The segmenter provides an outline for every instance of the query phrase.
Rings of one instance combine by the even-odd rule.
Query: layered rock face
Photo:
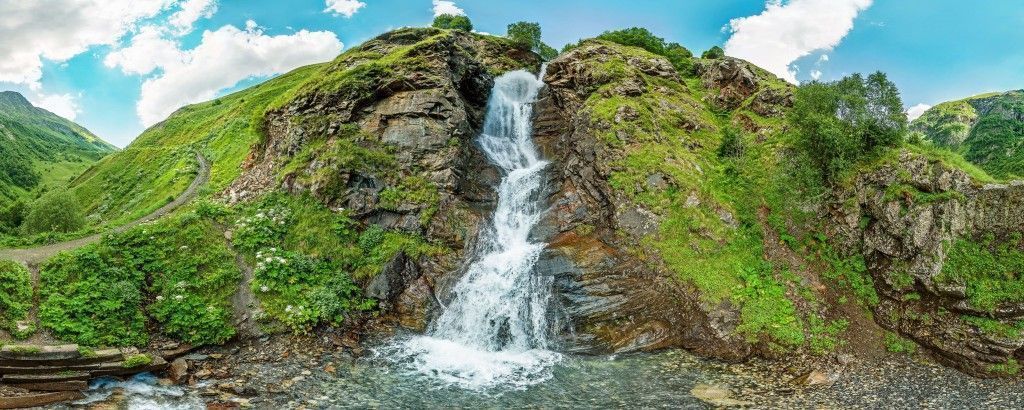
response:
[[[1024,229],[1024,182],[980,185],[964,172],[904,151],[898,161],[858,177],[853,188],[840,193],[831,217],[835,220],[833,237],[843,242],[846,249],[863,255],[882,302],[874,309],[876,321],[884,327],[899,332],[931,350],[940,361],[976,375],[996,375],[1015,372],[1016,361],[1024,354],[1024,337],[1019,330],[1024,319],[1024,299],[988,301],[985,294],[1020,280],[1021,272],[1005,277],[1003,272],[991,271],[992,277],[964,277],[964,273],[954,271],[975,268],[986,270],[999,269],[996,264],[982,266],[949,266],[954,258],[962,258],[957,248],[980,242],[987,237],[995,240],[977,246],[987,261],[994,247],[1005,246],[1008,252],[1024,249],[1020,236]],[[983,261],[965,261],[971,265],[977,265]]]
[[[243,174],[223,195],[233,200],[244,200],[278,188],[295,194],[308,192],[336,211],[347,212],[360,222],[419,235],[432,244],[440,245],[445,251],[417,258],[399,253],[367,287],[367,294],[382,301],[384,310],[410,329],[423,330],[438,300],[452,283],[484,215],[493,207],[493,187],[500,177],[475,146],[495,74],[514,69],[539,67],[539,58],[494,37],[433,29],[404,29],[384,34],[337,58],[321,83],[303,89],[290,102],[268,113],[264,121],[267,137],[250,155]]]
[[[641,351],[670,347],[686,347],[703,355],[734,360],[750,355],[750,347],[733,330],[738,320],[736,311],[727,304],[715,305],[701,300],[699,291],[673,277],[661,263],[633,251],[642,238],[658,229],[662,217],[636,202],[610,184],[616,161],[626,156],[623,147],[616,148],[604,139],[610,132],[627,145],[639,142],[641,138],[612,131],[611,125],[589,116],[588,98],[661,98],[662,109],[678,115],[680,129],[693,131],[714,128],[698,114],[700,105],[678,87],[670,88],[659,83],[680,83],[680,76],[667,60],[650,54],[628,54],[613,46],[599,42],[586,42],[577,49],[549,63],[545,79],[548,84],[536,109],[535,140],[552,163],[549,167],[549,211],[537,235],[550,244],[537,266],[541,274],[555,275],[555,291],[560,339],[565,350],[599,353]],[[641,114],[628,103],[617,106],[613,121],[617,123],[636,121]],[[651,174],[647,183],[656,189],[666,189],[672,183],[667,175]],[[608,67],[623,64],[627,69],[608,71]],[[680,134],[665,138],[682,138]]]

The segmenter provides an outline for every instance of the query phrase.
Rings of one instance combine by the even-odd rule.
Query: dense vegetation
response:
[[[13,261],[0,260],[0,330],[5,330],[17,337],[27,336],[26,332],[19,332],[16,322],[25,320],[31,307],[33,293],[30,275],[25,268]]]
[[[113,146],[99,139],[87,130],[76,124],[42,109],[34,107],[21,95],[12,91],[0,92],[0,209],[14,200],[28,198],[31,192],[42,191],[67,181],[101,158],[115,150]]]
[[[625,29],[605,32],[598,36],[597,39],[607,41],[626,46],[638,47],[656,55],[665,57],[682,74],[692,74],[693,67],[692,62],[693,54],[679,43],[667,42],[662,38],[656,36],[645,28],[633,27]],[[580,42],[567,44],[561,52],[567,52],[579,46]]]
[[[469,32],[473,30],[473,26],[469,18],[462,15],[443,14],[438,16],[433,20],[432,27],[443,29],[455,29]]]
[[[899,145],[903,142],[906,131],[907,123],[898,89],[883,73],[877,72],[865,78],[856,74],[832,83],[809,83],[798,88],[793,109],[788,118],[798,135],[798,145],[806,154],[805,158],[818,170],[826,181],[833,182],[839,179],[854,166],[869,156]]]
[[[106,237],[98,244],[60,255],[47,262],[42,268],[40,280],[40,323],[62,339],[90,346],[108,345],[112,346],[143,345],[149,339],[146,330],[147,317],[156,322],[163,333],[173,338],[198,345],[223,342],[234,335],[229,298],[234,292],[241,275],[225,243],[223,234],[210,219],[193,210],[152,224],[145,224],[122,233]]]

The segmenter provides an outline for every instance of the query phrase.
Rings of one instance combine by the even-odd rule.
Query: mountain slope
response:
[[[35,107],[20,94],[12,91],[0,92],[0,162],[0,201],[12,201],[41,186],[52,186],[78,174],[111,152],[117,151],[115,147],[103,141],[81,126],[40,108]]]
[[[921,132],[929,140],[940,146],[946,147],[963,154],[966,159],[976,164],[995,177],[1005,179],[1024,176],[1024,89],[1002,93],[990,93],[939,104],[926,111],[923,115],[912,123],[912,129]]]

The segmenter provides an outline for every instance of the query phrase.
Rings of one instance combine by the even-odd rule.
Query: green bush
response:
[[[902,143],[907,126],[907,121],[898,89],[883,73],[877,72],[865,78],[857,73],[836,82],[828,83],[813,82],[802,85],[796,91],[793,110],[787,118],[797,134],[797,145],[826,182],[834,183],[856,164],[869,156]]]
[[[455,29],[469,32],[473,30],[473,26],[468,16],[447,14],[442,14],[434,18],[432,26],[436,28],[447,29]]]
[[[746,148],[742,135],[736,128],[729,126],[723,128],[723,134],[722,141],[718,149],[718,156],[721,158],[733,158],[742,157]]]
[[[634,27],[625,29],[605,32],[598,36],[597,39],[608,41],[623,45],[641,48],[654,54],[666,57],[673,66],[683,75],[688,75],[692,73],[692,52],[678,43],[668,43],[662,38],[656,36],[647,29],[638,27]],[[566,45],[567,50],[576,46],[574,45]]]
[[[7,260],[0,260],[0,328],[12,332],[16,331],[15,322],[25,319],[31,307],[32,299],[32,287],[30,273],[22,266],[15,262]]]
[[[145,344],[148,336],[145,330],[147,311],[163,333],[172,338],[197,345],[222,343],[234,335],[230,302],[241,276],[219,230],[208,220],[195,213],[186,214],[139,226],[122,233],[106,237],[99,243],[72,253],[61,254],[44,265],[41,275],[41,323],[60,338],[88,346],[120,346]]]
[[[913,341],[906,339],[895,333],[887,332],[885,336],[885,341],[884,341],[887,351],[894,353],[913,353],[917,351],[917,346]]]
[[[539,24],[534,22],[525,22],[521,21],[507,25],[507,36],[514,44],[523,49],[528,50],[539,50],[541,43],[541,28]]]
[[[954,283],[966,286],[968,300],[973,307],[987,311],[991,311],[1005,303],[1017,303],[1024,302],[1024,238],[1018,233],[997,240],[993,235],[987,235],[979,240],[960,238],[947,248],[948,256],[937,280],[944,283]]]
[[[725,57],[724,51],[720,46],[715,46],[703,52],[701,58],[706,59],[719,59]]]
[[[69,193],[65,191],[54,191],[43,196],[31,204],[23,223],[23,231],[27,234],[36,234],[48,232],[59,233],[67,233],[77,231],[83,227],[85,223],[84,217],[76,199]]]
[[[23,223],[27,212],[27,207],[24,202],[19,200],[0,210],[0,233],[16,234]]]
[[[107,250],[97,244],[69,253],[61,253],[43,265],[40,276],[40,320],[43,326],[50,329],[56,338],[88,346],[143,346],[149,340],[145,330],[145,317],[142,310],[142,285],[145,278],[141,273],[113,265],[108,260]]]
[[[257,261],[252,286],[253,292],[260,296],[265,310],[272,316],[280,320],[298,333],[305,332],[321,322],[340,323],[344,318],[344,314],[353,310],[366,310],[374,307],[372,302],[361,298],[361,289],[356,285],[336,266],[326,261],[316,259],[296,253],[273,248],[265,252],[257,252]]]

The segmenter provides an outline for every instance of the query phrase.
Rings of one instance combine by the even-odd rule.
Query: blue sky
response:
[[[325,60],[380,33],[398,27],[427,25],[440,10],[467,14],[479,31],[502,35],[508,23],[523,20],[540,22],[546,42],[558,48],[567,43],[612,29],[639,25],[698,52],[715,45],[723,45],[729,54],[750,60],[791,81],[832,80],[854,72],[884,71],[900,86],[906,106],[927,105],[985,92],[1024,88],[1024,4],[1019,0],[987,0],[968,3],[952,0],[628,0],[526,0],[510,1],[476,0],[36,0],[29,2],[0,1],[0,14],[7,20],[0,27],[0,88],[20,91],[36,103],[75,120],[116,145],[125,146],[147,126],[155,123],[182,104],[201,101],[256,83],[297,66]]]

